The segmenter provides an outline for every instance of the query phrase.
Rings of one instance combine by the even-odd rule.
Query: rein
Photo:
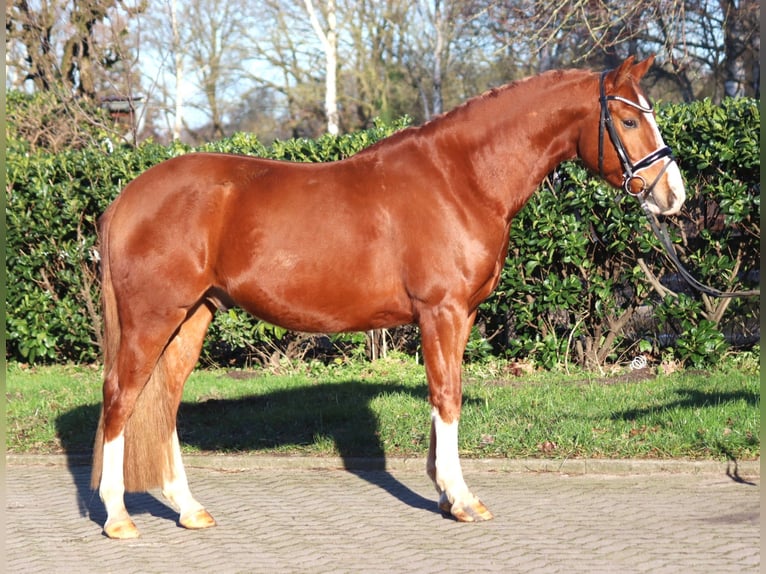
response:
[[[675,162],[671,149],[667,146],[659,148],[634,164],[630,159],[615,127],[608,105],[608,101],[617,101],[630,106],[644,113],[651,113],[653,109],[617,95],[605,95],[605,77],[609,71],[603,71],[600,77],[600,88],[599,159],[599,173],[603,177],[604,132],[608,133],[623,169],[623,188],[628,194],[637,198],[649,222],[650,227],[679,273],[690,286],[701,292],[714,297],[724,298],[760,296],[760,289],[731,292],[725,292],[703,284],[694,278],[680,261],[668,233],[665,223],[659,223],[655,215],[649,208],[646,198],[652,191],[671,163]],[[637,173],[666,157],[670,158],[650,185]],[[633,182],[639,182],[639,191],[633,191]]]
[[[760,296],[760,290],[746,290],[733,292],[729,291],[724,292],[704,284],[695,279],[683,265],[678,257],[667,230],[665,223],[659,223],[654,213],[651,212],[646,201],[640,197],[640,204],[642,209],[646,215],[652,230],[664,249],[667,255],[673,263],[679,273],[690,286],[699,291],[708,295],[719,298],[748,297]]]

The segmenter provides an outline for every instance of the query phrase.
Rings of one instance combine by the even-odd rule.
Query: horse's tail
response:
[[[115,364],[120,341],[120,327],[115,296],[111,276],[108,241],[108,230],[112,209],[108,209],[99,220],[98,237],[98,248],[100,259],[101,281],[101,299],[103,328],[102,347],[104,381]],[[98,488],[101,478],[103,462],[104,422],[104,405],[102,399],[102,403],[93,452],[91,483],[92,488]]]
[[[172,463],[172,434],[175,428],[175,417],[177,409],[167,382],[167,368],[164,350],[160,355],[148,380],[140,392],[132,412],[128,417],[124,430],[125,447],[123,465],[124,484],[127,491],[144,491],[161,485]],[[122,330],[111,272],[109,237],[109,228],[114,210],[114,205],[103,214],[99,222],[99,249],[101,264],[101,288],[103,323],[104,402],[115,392],[119,393],[119,389],[108,389],[108,385],[120,384],[116,373]],[[97,490],[101,479],[103,463],[103,449],[105,437],[105,406],[103,401],[94,443],[91,487]]]

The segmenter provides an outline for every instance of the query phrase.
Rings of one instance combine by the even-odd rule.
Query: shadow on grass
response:
[[[677,408],[694,409],[709,407],[731,402],[744,401],[752,406],[758,405],[761,397],[754,391],[712,392],[701,391],[693,388],[683,388],[675,391],[679,398],[660,407],[655,406],[639,409],[629,409],[612,415],[613,420],[622,420],[631,421],[650,415],[659,409],[670,410]]]
[[[653,414],[660,410],[687,409],[700,409],[708,407],[715,407],[722,404],[743,401],[751,406],[758,406],[760,399],[759,393],[752,391],[708,392],[693,388],[682,388],[675,391],[679,398],[669,402],[659,407],[636,409],[630,409],[612,414],[612,420],[636,421]],[[727,460],[726,476],[735,482],[746,485],[753,486],[757,484],[740,477],[737,459],[730,449],[720,439],[707,446],[712,450],[716,451]]]
[[[380,396],[393,393],[408,394],[420,401],[427,401],[427,387],[410,387],[394,383],[350,382],[327,383],[235,399],[211,399],[196,403],[181,402],[177,425],[181,442],[204,451],[236,453],[253,452],[313,444],[317,439],[333,441],[346,469],[389,493],[401,502],[411,507],[438,513],[435,494],[433,500],[422,497],[385,471],[385,450],[380,437],[378,419],[371,407],[372,401]],[[77,488],[81,514],[102,525],[107,515],[102,503],[83,475],[83,465],[89,464],[93,437],[99,414],[100,405],[85,405],[63,414],[56,419],[57,432],[67,456],[70,470]],[[176,513],[151,495],[144,493],[128,493],[124,498],[131,514],[150,514],[176,520]],[[423,419],[422,424],[426,437],[430,421]]]

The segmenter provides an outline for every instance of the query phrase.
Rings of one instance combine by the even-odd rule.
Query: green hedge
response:
[[[716,362],[729,346],[727,340],[746,346],[758,341],[758,300],[710,301],[679,283],[654,240],[635,201],[591,178],[578,163],[566,163],[549,178],[513,222],[509,255],[497,292],[481,306],[479,319],[468,348],[468,357],[481,358],[489,354],[531,359],[549,368],[564,361],[592,366],[625,359],[640,353],[697,365]],[[53,155],[30,152],[13,140],[8,147],[7,228],[7,359],[30,362],[96,361],[99,356],[100,334],[95,223],[100,214],[128,181],[159,161],[191,151],[187,146],[146,143],[135,149],[107,143]],[[708,101],[661,107],[658,119],[667,143],[674,149],[687,181],[689,217],[679,218],[674,230],[689,267],[700,280],[721,288],[740,288],[758,281],[760,238],[759,142],[760,116],[757,100],[737,99],[714,105]],[[303,356],[308,353],[365,352],[367,338],[359,333],[321,338],[289,333],[234,310],[217,315],[206,343],[205,358],[212,362],[236,363],[282,355]],[[346,157],[405,126],[407,120],[348,135],[276,142],[267,149],[251,134],[241,134],[197,148],[301,161],[327,161]],[[388,345],[415,352],[418,340],[414,329],[400,328],[387,334]],[[660,297],[639,262],[673,293]]]

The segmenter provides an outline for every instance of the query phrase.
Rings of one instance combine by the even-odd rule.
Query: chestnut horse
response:
[[[654,58],[637,63],[630,57],[615,70],[601,74],[583,70],[552,71],[488,91],[422,126],[405,129],[341,162],[302,164],[212,153],[189,154],[166,161],[146,171],[126,187],[99,220],[105,333],[103,403],[94,451],[93,488],[98,487],[108,515],[103,531],[111,538],[135,537],[139,533],[124,505],[124,492],[158,487],[180,514],[180,525],[191,529],[210,527],[216,522],[189,491],[176,432],[176,416],[185,382],[197,362],[204,337],[216,310],[236,305],[266,321],[290,329],[311,332],[362,331],[413,323],[419,326],[432,414],[427,470],[439,494],[438,507],[460,521],[486,521],[493,516],[465,484],[458,455],[458,424],[461,408],[461,359],[479,305],[495,288],[506,256],[511,221],[541,182],[562,161],[576,157],[611,184],[637,196],[655,213],[668,214],[678,212],[686,196],[679,170],[661,138],[651,108],[638,85]]]

